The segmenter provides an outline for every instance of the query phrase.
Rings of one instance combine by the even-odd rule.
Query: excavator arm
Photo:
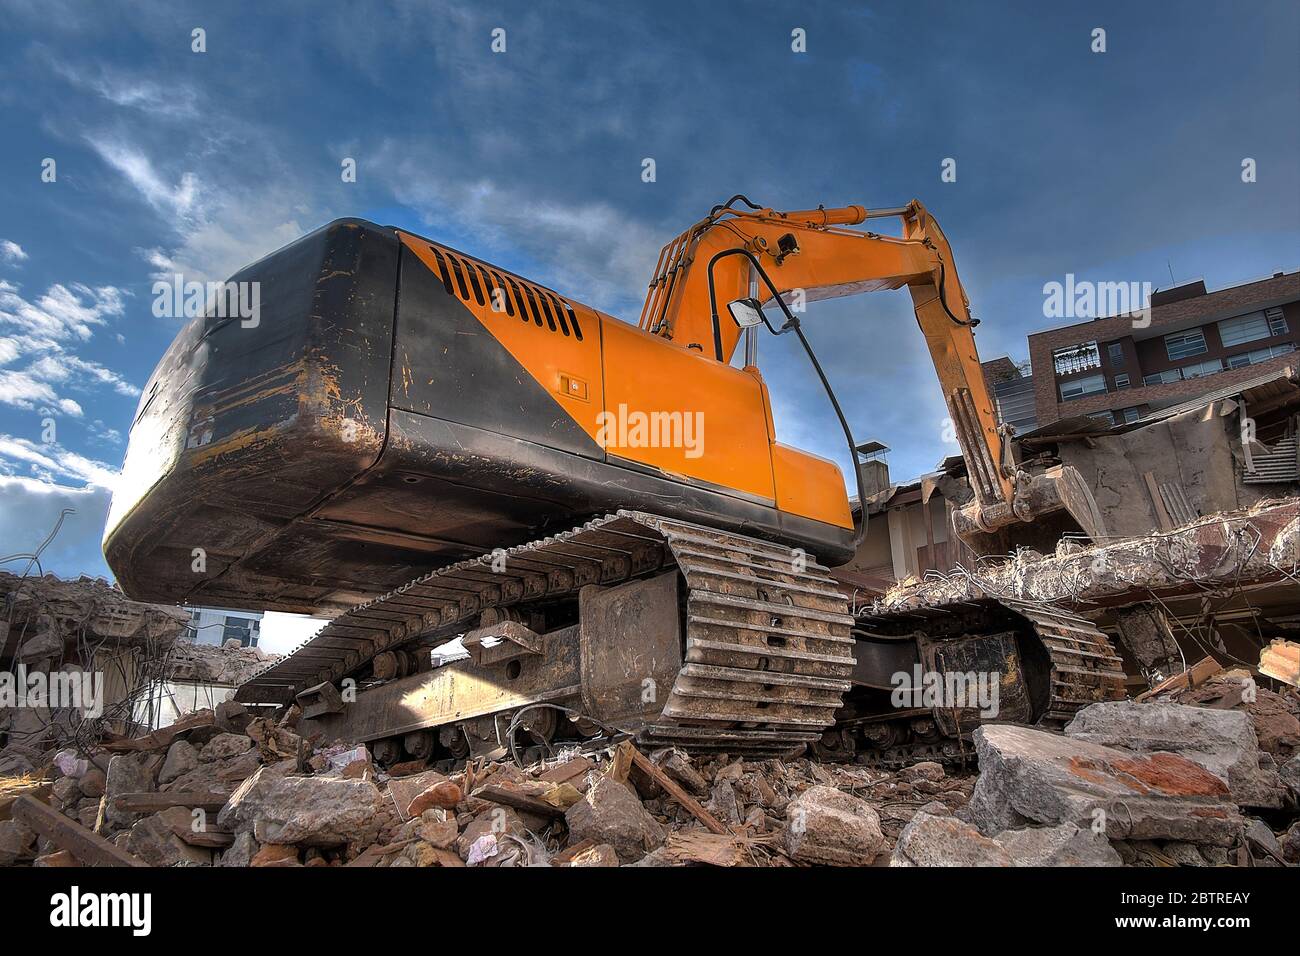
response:
[[[1044,524],[1051,532],[1080,531],[1093,538],[1105,532],[1090,491],[1074,469],[1059,467],[1036,477],[1019,469],[1012,454],[1010,426],[998,425],[972,333],[975,326],[947,239],[930,213],[916,200],[903,207],[871,211],[862,206],[783,212],[754,206],[738,196],[678,236],[663,249],[639,320],[642,329],[729,362],[742,332],[727,314],[726,303],[753,296],[763,303],[772,299],[766,283],[757,283],[751,258],[733,253],[742,248],[756,260],[785,300],[811,301],[885,289],[909,288],[919,326],[926,340],[968,471],[974,500],[954,514],[954,528],[962,538],[978,548],[1002,550],[1030,539],[1025,527],[1055,514],[1069,520]],[[844,228],[887,216],[902,219],[902,237]],[[742,200],[749,208],[734,208]]]

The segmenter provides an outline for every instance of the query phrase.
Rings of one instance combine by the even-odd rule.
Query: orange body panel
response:
[[[783,512],[852,529],[843,476],[833,462],[776,443],[767,386],[756,368],[740,370],[712,358],[712,349],[705,353],[642,330],[477,260],[409,234],[399,232],[402,242],[436,275],[446,274],[467,308],[528,374],[552,393],[566,413],[604,449],[606,456],[649,468],[681,481],[698,483],[773,507]],[[533,326],[559,313],[534,307],[544,299],[568,306],[576,335],[536,336]],[[420,370],[402,366],[401,375],[419,376]],[[779,458],[779,470],[774,475],[774,456]]]
[[[611,426],[638,414],[657,416],[660,423],[672,426],[678,418],[691,417],[694,438],[700,439],[695,447],[650,447],[623,440],[613,429],[606,430],[606,453],[773,503],[775,499],[770,447],[761,384],[752,376],[693,351],[686,350],[608,316],[603,323],[605,406]]]
[[[846,528],[853,528],[853,521],[840,470],[833,461],[775,442],[772,446],[772,464],[777,493],[777,507],[783,512]]]
[[[464,305],[525,369],[557,399],[562,407],[594,440],[599,432],[603,390],[600,321],[594,310],[566,298],[556,296],[576,313],[582,338],[573,327],[571,335],[534,335],[533,307],[541,288],[462,254],[454,254],[419,237],[399,232],[400,238],[435,275],[439,275],[447,256],[452,256],[466,268],[475,270],[479,281],[478,290],[467,284]],[[548,322],[557,316],[554,308],[540,312],[541,321]],[[401,374],[419,376],[420,369],[403,369]],[[524,291],[526,287],[534,293],[531,301]],[[480,304],[476,291],[483,293],[484,301]]]

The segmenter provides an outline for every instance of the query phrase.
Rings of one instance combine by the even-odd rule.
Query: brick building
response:
[[[1202,280],[1152,294],[1149,326],[1135,327],[1133,315],[1103,317],[1028,335],[1037,425],[1043,426],[1062,418],[1089,414],[1115,422],[1133,421],[1146,414],[1255,377],[1264,372],[1298,364],[1300,341],[1300,272],[1292,272],[1208,293]]]

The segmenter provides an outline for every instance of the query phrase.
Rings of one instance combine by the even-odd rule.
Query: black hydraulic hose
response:
[[[735,202],[741,201],[752,210],[759,210],[761,207],[751,202],[747,197],[742,194],[737,194],[732,197],[724,204],[715,205],[710,211],[710,218],[721,211],[731,208]]]
[[[718,360],[722,360],[721,338],[714,279],[714,266],[720,259],[734,255],[744,256],[756,270],[786,317],[786,322],[779,330],[773,327],[760,307],[759,313],[764,324],[773,335],[780,335],[790,331],[794,331],[810,360],[833,407],[844,433],[849,449],[849,460],[854,472],[862,517],[860,522],[855,524],[853,542],[854,549],[862,542],[866,528],[865,496],[861,470],[858,466],[856,444],[849,425],[833,390],[810,344],[802,331],[799,321],[791,312],[756,256],[743,248],[733,248],[715,254],[708,263],[707,274],[715,347]]]

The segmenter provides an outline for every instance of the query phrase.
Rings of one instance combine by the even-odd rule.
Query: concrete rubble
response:
[[[82,827],[107,840],[107,849],[151,866],[396,866],[945,866],[1300,865],[1294,756],[1274,770],[1246,708],[1213,709],[1160,699],[1091,705],[1061,732],[1010,725],[986,725],[976,730],[977,767],[945,766],[927,760],[894,770],[797,758],[748,760],[719,755],[694,758],[674,749],[641,754],[628,740],[587,753],[565,752],[529,766],[479,759],[452,769],[409,764],[386,772],[373,764],[365,746],[312,742],[296,735],[297,707],[272,717],[252,717],[235,703],[190,716],[176,732],[111,742],[80,761],[52,760],[39,787],[22,791],[56,810],[65,824],[33,826],[10,785],[0,795],[0,865],[76,865]],[[191,790],[166,789],[196,771]]]
[[[996,596],[1061,603],[1130,637],[1147,689],[1134,677],[1131,699],[1090,704],[1062,727],[986,722],[969,735],[972,759],[876,765],[796,757],[756,759],[639,748],[621,737],[513,761],[503,746],[486,757],[381,764],[364,741],[313,737],[298,705],[253,708],[227,700],[155,730],[133,723],[129,708],[101,722],[47,714],[33,733],[21,713],[0,714],[0,866],[389,867],[1214,866],[1300,866],[1300,695],[1282,679],[1270,687],[1253,666],[1223,667],[1211,655],[1190,667],[1178,600],[1203,603],[1248,584],[1256,601],[1291,587],[1300,562],[1300,500],[1266,501],[1173,530],[1086,549],[1066,540],[1052,556],[1022,552],[1006,562],[900,584],[877,604],[890,613]],[[103,582],[1,582],[13,615],[3,644],[9,660],[52,668],[101,666],[106,659],[135,661],[148,678],[238,683],[266,662],[255,649],[193,646],[176,640],[184,621],[172,609],[132,606]],[[1274,654],[1288,667],[1289,642],[1277,639]]]

